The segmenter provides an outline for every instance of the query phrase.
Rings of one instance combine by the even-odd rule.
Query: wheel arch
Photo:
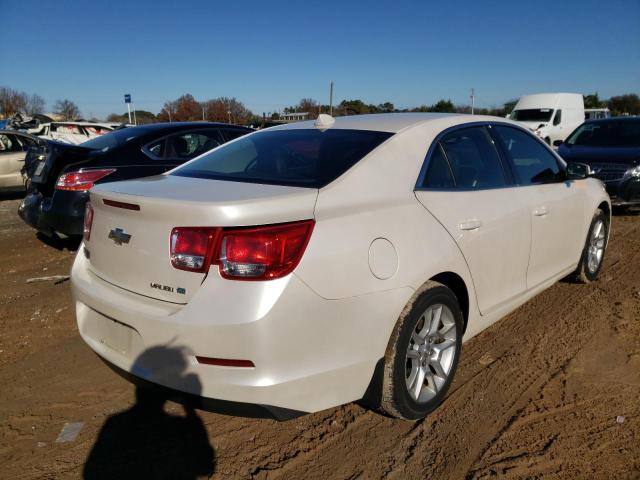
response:
[[[597,208],[601,209],[607,216],[610,223],[611,215],[611,208],[608,202],[604,201],[600,203]]]
[[[464,325],[463,332],[466,332],[469,316],[469,293],[465,282],[459,275],[453,272],[448,271],[437,274],[428,280],[431,280],[443,284],[453,292],[458,301],[463,314]]]

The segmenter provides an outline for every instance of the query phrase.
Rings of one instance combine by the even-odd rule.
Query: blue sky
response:
[[[0,53],[0,85],[44,96],[49,111],[56,99],[69,98],[77,103],[86,117],[126,111],[121,96],[131,92],[137,108],[158,112],[164,102],[189,92],[199,100],[234,95],[256,113],[277,111],[308,96],[328,104],[328,82],[335,81],[335,103],[357,97],[368,103],[393,102],[398,108],[433,103],[442,97],[463,105],[469,102],[470,87],[475,87],[479,106],[493,106],[526,93],[549,91],[598,92],[601,97],[640,91],[640,0],[580,0],[386,1],[225,1],[68,1],[0,0]]]

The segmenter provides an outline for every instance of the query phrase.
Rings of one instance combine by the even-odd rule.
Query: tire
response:
[[[570,280],[580,283],[590,283],[596,279],[602,267],[608,241],[609,227],[609,218],[601,209],[597,209],[593,216],[579,263],[575,271],[569,276]],[[601,253],[598,256],[594,248],[600,249]]]
[[[380,408],[383,412],[394,417],[409,420],[421,419],[441,404],[453,379],[457,367],[461,347],[464,321],[462,312],[456,297],[450,289],[440,283],[428,281],[416,300],[407,306],[397,322],[389,342],[385,356],[383,380]]]

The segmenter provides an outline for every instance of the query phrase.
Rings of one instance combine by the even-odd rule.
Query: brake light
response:
[[[91,233],[92,226],[94,215],[94,211],[92,206],[90,202],[86,203],[85,211],[83,231],[83,237],[85,241],[89,241]]]
[[[95,170],[81,170],[62,174],[58,179],[55,187],[57,190],[80,191],[86,191],[92,188],[97,181],[116,171],[116,169],[99,169]]]
[[[218,265],[222,278],[238,280],[269,280],[283,277],[293,271],[300,261],[310,238],[315,222],[310,220],[296,222],[248,228],[175,227],[171,232],[170,247],[171,262],[174,267],[179,269],[198,272],[206,272],[211,264]]]
[[[172,265],[178,269],[199,272],[205,272],[211,263],[212,254],[216,239],[220,229],[216,228],[198,227],[177,227],[172,230],[170,240],[170,256]]]
[[[220,243],[219,259],[220,263],[220,274],[227,279],[267,280],[279,278],[289,274],[298,264],[304,252],[310,237],[314,224],[313,220],[285,224],[245,229],[235,229],[223,230]]]

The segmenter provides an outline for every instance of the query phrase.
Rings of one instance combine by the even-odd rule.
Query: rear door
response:
[[[532,288],[562,272],[577,263],[583,247],[584,196],[574,181],[566,181],[562,165],[552,152],[536,138],[520,129],[505,125],[495,125],[493,129],[496,139],[510,161],[528,209],[532,224],[532,243],[527,278],[527,288]]]
[[[473,280],[481,313],[485,314],[526,290],[526,273],[529,255],[531,227],[529,212],[519,190],[514,184],[510,170],[505,168],[486,126],[474,126],[454,130],[437,139],[430,148],[416,191],[417,198],[438,220],[445,227],[460,249],[468,264]]]

